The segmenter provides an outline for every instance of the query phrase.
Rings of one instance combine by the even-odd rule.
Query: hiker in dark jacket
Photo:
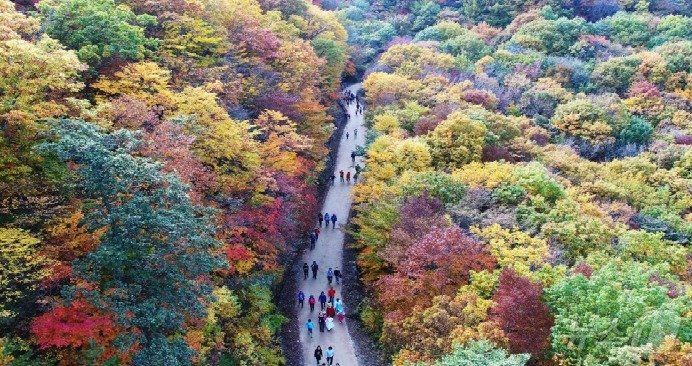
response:
[[[318,269],[319,269],[318,265],[315,260],[312,264],[311,266],[313,277],[313,279],[316,279]]]
[[[306,281],[307,277],[308,279],[309,267],[307,263],[304,263],[303,268],[304,278]]]
[[[326,306],[327,298],[326,294],[322,291],[318,298],[318,299],[320,303],[321,309],[324,310]]]
[[[337,267],[334,271],[334,277],[336,281],[336,284],[340,284],[341,274],[342,276],[340,269]]]
[[[333,225],[333,230],[335,227],[335,225],[337,220],[337,216],[334,214],[332,214],[331,217],[331,221]]]

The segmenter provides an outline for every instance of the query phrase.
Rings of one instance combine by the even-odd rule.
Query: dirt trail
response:
[[[344,169],[344,174],[350,170],[352,178],[355,172],[350,155],[357,145],[365,145],[365,132],[363,114],[355,114],[356,108],[355,101],[347,106],[347,110],[351,117],[348,121],[342,136],[335,165],[335,184],[330,186],[321,211],[323,216],[326,211],[330,214],[335,213],[338,219],[336,229],[332,229],[331,222],[328,229],[323,224],[315,249],[305,251],[296,267],[298,289],[304,292],[306,298],[304,308],[298,311],[298,322],[300,334],[300,340],[303,350],[305,365],[315,365],[316,361],[313,354],[316,347],[320,345],[324,352],[330,345],[334,348],[335,353],[333,365],[348,366],[358,366],[359,362],[355,350],[353,341],[348,331],[347,320],[341,325],[335,318],[335,328],[328,332],[320,333],[317,320],[320,308],[318,301],[313,312],[310,311],[307,299],[313,294],[317,299],[322,290],[326,294],[329,287],[326,274],[329,267],[343,269],[342,256],[345,236],[343,229],[344,221],[348,218],[352,203],[351,190],[353,183],[353,177],[350,184],[339,182],[339,171]],[[302,265],[306,262],[310,265],[314,259],[320,267],[316,279],[312,279],[311,271],[308,280],[303,279]],[[315,323],[313,338],[309,338],[305,324],[309,318]],[[336,285],[334,280],[334,287],[336,291],[336,298],[341,298],[341,285]],[[361,87],[359,83],[347,88],[355,94]],[[356,157],[356,164],[364,165],[360,157]],[[350,314],[354,309],[346,308],[346,313]],[[358,129],[358,135],[354,136],[354,129]],[[327,361],[324,356],[319,364]],[[288,365],[295,365],[289,360]],[[348,277],[343,281],[350,281]],[[348,140],[345,133],[349,134]]]

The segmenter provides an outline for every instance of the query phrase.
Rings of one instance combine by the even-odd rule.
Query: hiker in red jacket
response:
[[[315,306],[316,302],[316,300],[314,296],[312,295],[309,296],[308,302],[310,307],[310,311],[314,311]]]
[[[329,297],[329,302],[333,304],[334,303],[334,299],[336,292],[332,285],[331,287],[330,285],[329,291],[328,289],[327,293]]]

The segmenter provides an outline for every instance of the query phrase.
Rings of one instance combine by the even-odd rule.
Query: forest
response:
[[[362,325],[392,366],[679,366],[692,363],[692,2],[677,0],[0,0],[0,366],[212,366],[298,366],[281,351],[281,331],[291,315],[278,310],[276,295],[294,253],[302,248],[319,209],[319,192],[343,110],[338,106],[344,84],[363,81],[367,143],[356,151],[366,166],[354,190],[352,217],[347,228],[366,298],[348,317]]]

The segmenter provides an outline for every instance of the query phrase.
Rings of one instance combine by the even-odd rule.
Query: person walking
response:
[[[330,303],[333,303],[336,292],[332,285],[330,287],[327,292],[327,295],[328,293]]]
[[[320,231],[320,229],[316,227],[313,231],[315,235],[315,240],[317,241],[319,237]],[[328,223],[327,224],[328,226]]]
[[[345,135],[347,140],[349,139],[349,134],[347,131]]]
[[[334,277],[336,281],[336,284],[340,284],[341,272],[339,268],[337,266],[334,271]]]
[[[308,278],[309,271],[309,267],[307,262],[305,262],[303,266],[304,280],[307,280]]]
[[[324,310],[326,305],[327,300],[327,296],[325,295],[324,291],[322,291],[318,298],[320,303],[321,309],[322,310]]]
[[[350,183],[351,177],[351,173],[349,170],[346,174],[346,180],[349,185]]]
[[[331,303],[329,304],[327,304],[326,313],[327,318],[334,318],[336,314],[336,312],[334,308]]]
[[[310,235],[310,248],[311,250],[315,249],[315,245],[316,245],[317,238],[314,232],[313,231]]]
[[[337,220],[337,216],[333,213],[331,216],[331,221],[333,225],[333,229],[335,229],[335,225]]]
[[[331,286],[333,280],[334,274],[334,273],[331,267],[330,266],[326,274],[327,275],[328,283]]]
[[[333,174],[331,176],[331,185],[334,185],[336,176]]]
[[[314,324],[311,319],[307,319],[309,320],[306,323],[306,327],[308,331],[308,333],[311,339],[313,336],[313,334]]]
[[[324,220],[324,218],[320,212],[318,215],[319,227],[322,227],[322,224]]]
[[[298,303],[302,309],[304,306],[305,295],[303,291],[302,290],[298,292],[297,297]]]
[[[330,346],[329,346],[327,350],[326,350],[324,354],[325,354],[327,362],[328,365],[332,365],[335,353],[334,349]]]
[[[344,306],[343,302],[339,299],[338,298],[335,300],[334,307],[337,314],[340,313],[344,312],[345,309]]]
[[[311,266],[313,277],[313,279],[316,279],[317,273],[317,272],[319,268],[318,263],[317,265],[316,261],[313,261],[312,265]]]
[[[308,301],[310,308],[311,313],[313,311],[314,311],[315,306],[316,302],[316,300],[314,296],[312,295],[310,295]]]
[[[358,130],[356,127],[354,130],[354,138],[356,138],[358,134]]]
[[[339,173],[340,177],[340,182],[343,183],[344,181],[344,171],[342,170],[341,169]]]
[[[352,161],[352,165],[355,164],[356,155],[355,151],[352,151],[350,156],[351,156]]]
[[[320,333],[325,331],[326,318],[326,314],[324,311],[320,311],[318,318],[318,323]]]
[[[325,212],[324,214],[325,228],[327,228],[329,223],[330,216],[329,213]]]
[[[320,346],[318,345],[314,352],[314,356],[318,366],[323,356],[323,352]]]

